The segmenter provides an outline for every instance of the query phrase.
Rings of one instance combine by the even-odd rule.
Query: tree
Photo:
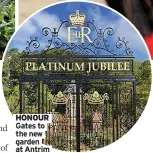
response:
[[[142,62],[139,67],[139,75],[137,81],[136,93],[137,105],[137,119],[139,118],[143,111],[148,101],[149,95],[150,95],[151,83],[151,65],[149,60],[145,60],[147,61]]]

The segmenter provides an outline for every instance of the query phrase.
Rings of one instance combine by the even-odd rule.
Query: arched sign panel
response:
[[[137,98],[137,93],[136,86],[138,73],[135,73],[136,65],[142,65],[135,61],[139,58],[138,54],[134,54],[134,50],[138,50],[138,46],[130,47],[130,41],[128,42],[126,38],[129,34],[123,30],[131,31],[140,42],[143,43],[136,31],[125,19],[118,14],[107,8],[90,3],[76,2],[69,2],[49,7],[39,12],[30,18],[19,30],[14,37],[5,58],[4,67],[9,63],[9,77],[7,78],[10,82],[10,87],[16,84],[15,92],[11,92],[11,96],[16,98],[17,103],[10,107],[11,113],[32,114],[52,114],[52,122],[48,126],[48,130],[43,141],[44,145],[51,145],[55,148],[67,151],[89,151],[101,148],[117,140],[130,130],[137,120],[136,114],[138,108],[136,104]],[[20,43],[20,46],[25,44],[17,38],[21,37],[21,33],[25,35],[28,39],[25,48],[22,52],[17,50],[19,44],[15,43],[17,39]],[[32,24],[33,31],[29,34],[26,34],[26,27]],[[123,28],[117,29],[121,26],[116,24],[125,24],[127,29]],[[56,10],[61,9],[61,14]],[[8,104],[10,96],[7,97]],[[5,77],[2,78],[5,82]],[[7,93],[4,88],[4,93]],[[142,44],[144,50],[147,52]],[[99,12],[97,13],[97,8]]]

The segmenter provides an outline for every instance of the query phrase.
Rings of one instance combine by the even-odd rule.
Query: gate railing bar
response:
[[[41,81],[46,80],[51,80],[49,79],[56,80],[66,80],[75,79],[79,79],[77,78],[88,80],[88,79],[91,80],[89,79],[94,80],[92,79],[103,80],[101,79],[106,80],[114,80],[125,81],[129,82],[127,81],[131,82],[129,81],[135,81],[135,77],[134,75],[122,76],[76,76],[78,75],[74,76],[37,76],[28,75],[24,76],[20,76],[20,81],[25,82],[29,81],[31,82],[35,82],[41,80]]]
[[[40,96],[40,81],[37,81],[38,89],[38,114],[40,114],[40,101],[41,103]]]
[[[118,122],[118,111],[119,107],[118,109],[119,96],[118,98],[119,94],[119,91],[118,93],[119,87],[118,88],[119,84],[117,81],[116,86],[116,138],[118,141],[119,137],[119,129],[118,125],[119,127]]]
[[[37,59],[44,58],[46,59],[51,58],[57,58],[61,59],[66,58],[64,59],[71,58],[110,58],[114,59],[115,57],[115,59],[118,58],[125,58],[125,59],[129,58],[134,59],[135,57],[134,56],[120,55],[116,56],[112,55],[64,55],[66,56],[58,55],[49,55],[41,54],[39,55],[23,55],[19,58],[39,58]]]
[[[42,82],[42,114],[44,114],[44,82]]]
[[[80,85],[78,80],[76,80],[76,86],[77,84],[76,89],[77,87],[76,91],[77,89],[76,102],[76,127],[77,125],[76,134],[76,138],[77,142],[76,140],[77,144],[77,152],[80,152],[80,92],[79,94],[80,90]]]
[[[132,65],[133,60],[134,62],[134,60],[130,58],[131,59],[127,58],[122,59],[110,58],[112,59],[108,58],[110,59],[107,58],[103,59],[99,58],[91,59],[85,58],[87,59],[85,62],[85,60],[81,58],[81,60],[78,60],[78,58],[70,58],[72,59],[66,58],[68,59],[64,58],[59,58],[61,59],[55,58],[46,58],[48,59],[44,58],[46,59],[42,58],[41,60],[38,58],[29,58],[31,59],[24,58],[22,61],[24,65],[24,62],[37,62],[37,61],[41,62],[39,61],[44,62],[75,62],[80,63],[82,62],[87,63],[95,61],[96,62],[123,62],[121,61],[126,62],[126,61],[129,62],[127,61],[131,62],[130,64]]]
[[[112,115],[113,129],[112,128],[113,136],[113,143],[115,140],[115,132],[114,125],[115,127],[114,121],[115,123],[114,119],[115,117],[114,110],[115,112],[114,103],[114,99],[115,101],[114,94],[114,87],[115,89],[114,84],[112,84],[112,113],[113,111]]]

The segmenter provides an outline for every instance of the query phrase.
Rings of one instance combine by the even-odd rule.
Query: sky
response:
[[[109,27],[113,28],[114,32],[115,33],[111,36],[106,36],[109,45],[111,50],[113,49],[117,52],[120,52],[120,50],[117,50],[116,47],[117,38],[120,37],[122,38],[125,37],[125,40],[129,42],[128,45],[131,49],[133,52],[133,54],[137,60],[142,61],[149,59],[147,51],[143,42],[136,31],[124,18],[113,11],[103,6],[100,6],[95,4],[84,2],[66,2],[68,3],[64,3],[49,7],[41,11],[34,15],[22,25],[18,31],[17,31],[9,45],[8,50],[12,48],[17,48],[21,51],[23,51],[27,45],[27,41],[31,40],[29,39],[37,37],[41,45],[40,44],[40,49],[45,49],[45,47],[48,43],[48,41],[51,37],[51,34],[46,37],[42,35],[42,30],[44,27],[48,27],[52,29],[56,27],[59,27],[61,23],[61,20],[69,20],[69,14],[77,12],[75,11],[79,9],[80,13],[83,13],[87,15],[86,21],[90,21],[94,20],[97,29],[101,27],[103,31],[104,30],[108,27]],[[67,42],[67,29],[66,27],[62,27],[60,31],[59,36],[62,41]],[[91,39],[95,39],[96,35],[95,31],[91,31]]]

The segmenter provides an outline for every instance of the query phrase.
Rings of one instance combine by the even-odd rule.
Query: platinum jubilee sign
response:
[[[93,71],[95,72],[104,71],[112,71],[116,72],[123,71],[130,71],[131,69],[131,63],[133,61],[115,61],[113,62],[107,61],[103,62],[69,62],[71,63],[67,62],[42,62],[38,64],[37,62],[25,62],[25,67],[24,71],[42,71],[59,72],[82,72],[89,73]]]

